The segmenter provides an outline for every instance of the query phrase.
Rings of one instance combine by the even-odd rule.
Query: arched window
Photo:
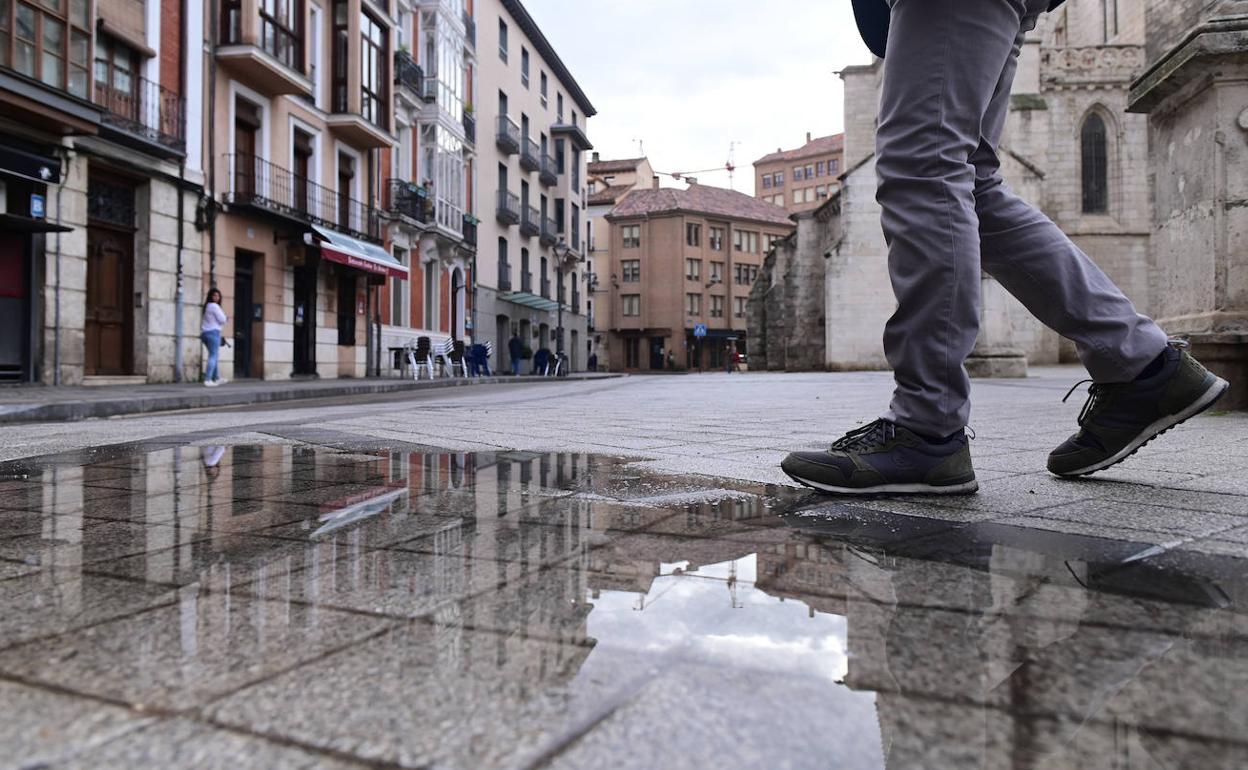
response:
[[[1085,120],[1081,133],[1082,179],[1082,209],[1084,213],[1104,213],[1108,211],[1108,148],[1107,129],[1104,119],[1094,111]]]

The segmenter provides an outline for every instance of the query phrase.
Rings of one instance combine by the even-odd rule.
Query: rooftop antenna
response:
[[[644,144],[644,140],[640,139],[634,139],[637,145],[638,149],[638,157],[645,157]]]
[[[735,191],[735,148],[739,142],[731,140],[729,149],[728,158],[726,162],[725,167],[729,175],[729,188]]]

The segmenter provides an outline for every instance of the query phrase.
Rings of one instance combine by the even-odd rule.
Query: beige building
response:
[[[610,359],[610,335],[597,327],[599,313],[604,320],[609,318],[610,284],[603,279],[610,273],[610,225],[604,217],[634,189],[658,189],[658,180],[647,158],[602,160],[596,151],[588,165],[588,194],[589,258],[586,267],[589,278],[590,299],[587,320],[591,343],[588,350],[600,367],[606,367]]]
[[[735,349],[746,355],[746,302],[764,257],[774,242],[788,236],[794,227],[784,209],[735,191],[695,184],[686,189],[639,189],[628,194],[605,218],[610,224],[610,266],[606,289],[608,300],[599,321],[611,334],[609,363],[612,370],[645,370],[717,368],[725,364],[725,355]],[[706,325],[705,338],[694,335],[699,325]]]
[[[755,197],[784,208],[791,213],[796,213],[814,210],[827,201],[839,187],[838,177],[844,169],[844,143],[842,134],[814,138],[808,131],[805,144],[799,148],[791,150],[780,149],[755,161]]]
[[[587,153],[592,148],[586,132],[587,120],[597,112],[557,53],[519,0],[477,0],[478,59],[475,112],[481,134],[477,148],[481,219],[476,264],[475,339],[493,341],[497,368],[509,366],[508,341],[516,334],[530,351],[564,349],[573,370],[584,369],[587,343],[586,276],[587,234],[585,177]],[[558,339],[561,323],[565,339]]]

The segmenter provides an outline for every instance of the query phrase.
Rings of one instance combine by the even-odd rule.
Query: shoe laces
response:
[[[851,431],[833,443],[831,447],[832,451],[860,451],[876,449],[881,447],[896,436],[896,427],[894,423],[883,419],[879,419],[860,428]]]
[[[1078,382],[1070,389],[1062,400],[1065,404],[1078,388],[1086,384],[1090,384],[1088,398],[1080,412],[1077,422],[1082,428],[1111,402],[1114,393],[1121,388],[1119,384],[1098,383],[1089,379]]]

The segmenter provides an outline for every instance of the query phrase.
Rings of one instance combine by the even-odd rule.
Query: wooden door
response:
[[[133,337],[133,233],[89,225],[85,335],[86,375],[127,375],[132,373],[133,365],[132,345]]]

